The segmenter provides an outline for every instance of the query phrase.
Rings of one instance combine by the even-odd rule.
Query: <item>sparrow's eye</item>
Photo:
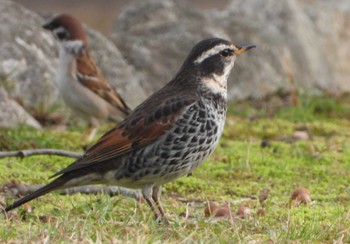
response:
[[[233,51],[232,49],[224,49],[224,50],[220,52],[220,55],[224,57],[227,57],[232,55]]]
[[[67,39],[68,35],[67,36],[67,32],[57,32],[56,35],[58,39],[62,40]]]
[[[62,27],[60,27],[53,30],[53,32],[54,36],[59,40],[64,40],[68,39],[69,35],[68,31],[64,28]]]

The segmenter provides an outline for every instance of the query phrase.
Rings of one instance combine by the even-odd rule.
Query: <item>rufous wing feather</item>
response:
[[[168,104],[160,106],[151,113],[142,113],[142,107],[137,110],[121,123],[119,127],[112,129],[103,136],[92,146],[87,150],[83,157],[78,160],[66,168],[57,173],[52,177],[59,175],[104,162],[130,152],[134,149],[144,147],[155,141],[159,137],[165,134],[188,107],[194,101],[185,101],[181,103],[177,103],[178,107],[173,104]]]
[[[104,77],[91,56],[90,56],[88,52],[84,52],[83,54],[76,58],[76,77],[80,83],[88,88],[96,94],[105,100],[113,106],[119,109],[126,116],[130,114],[131,110],[126,104],[124,100],[121,97],[107,81]]]

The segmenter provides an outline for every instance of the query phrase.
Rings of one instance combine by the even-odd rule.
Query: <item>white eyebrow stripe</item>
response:
[[[230,45],[225,44],[222,44],[218,45],[213,48],[208,50],[200,55],[194,62],[196,64],[201,63],[201,62],[209,57],[214,55],[228,48],[232,48],[232,46]]]

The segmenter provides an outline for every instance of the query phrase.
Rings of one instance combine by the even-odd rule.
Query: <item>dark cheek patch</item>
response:
[[[66,40],[68,37],[68,33],[65,31],[59,31],[54,33],[57,39],[60,40]]]
[[[202,65],[201,69],[205,76],[206,75],[213,74],[222,75],[224,71],[223,69],[225,65],[223,65],[221,58],[220,59],[219,55],[214,55],[206,60],[200,65]]]

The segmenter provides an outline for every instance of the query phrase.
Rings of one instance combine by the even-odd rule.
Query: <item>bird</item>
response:
[[[107,184],[136,189],[140,189],[145,200],[151,209],[156,219],[166,219],[166,215],[160,201],[162,186],[166,183],[188,175],[204,161],[211,154],[218,143],[224,128],[227,106],[227,79],[233,67],[237,56],[251,49],[254,45],[237,46],[230,41],[213,37],[199,42],[192,49],[176,74],[165,86],[153,94],[135,108],[133,112],[117,126],[106,133],[93,145],[87,150],[83,156],[65,168],[53,175],[54,179],[40,189],[18,200],[6,207],[3,211],[7,212],[25,203],[55,190],[81,185],[94,184]]]
[[[64,101],[74,112],[87,120],[90,128],[92,128],[89,136],[88,141],[92,140],[101,121],[109,120],[119,122],[131,113],[131,109],[105,78],[90,53],[87,36],[82,24],[79,20],[72,16],[67,14],[60,14],[42,26],[44,29],[49,30],[58,42],[59,50],[58,80],[60,93]]]

